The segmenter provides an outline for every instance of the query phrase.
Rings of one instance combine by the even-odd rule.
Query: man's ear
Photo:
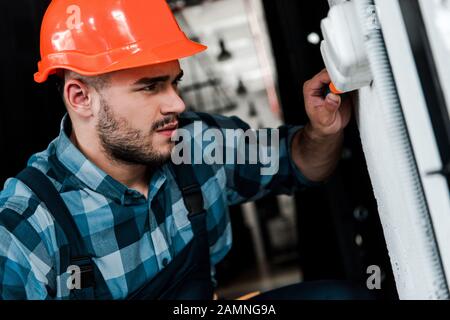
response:
[[[92,92],[86,84],[79,80],[73,79],[67,79],[64,88],[64,98],[66,102],[67,108],[81,117],[86,118],[91,117],[93,114],[92,104],[93,102]]]

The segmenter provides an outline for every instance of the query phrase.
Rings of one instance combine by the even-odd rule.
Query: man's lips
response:
[[[163,135],[168,136],[170,137],[173,133],[178,127],[178,122],[173,122],[175,123],[171,123],[165,126],[160,129],[157,130],[157,132]]]

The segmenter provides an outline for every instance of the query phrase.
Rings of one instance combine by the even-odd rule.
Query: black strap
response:
[[[93,286],[93,266],[91,258],[87,255],[87,251],[85,247],[80,233],[69,210],[65,204],[56,188],[46,175],[34,167],[27,167],[15,177],[20,180],[30,188],[34,193],[46,206],[58,224],[63,229],[71,248],[76,249],[71,251],[70,265],[76,265],[80,267],[81,273],[81,288],[87,288]],[[66,268],[69,266],[61,266]]]
[[[179,165],[173,165],[176,180],[179,187],[182,193],[183,199],[186,207],[189,213],[189,217],[193,216],[200,213],[204,211],[204,203],[202,194],[200,186],[195,176],[194,172],[193,165],[185,164],[181,164]]]
[[[27,185],[34,193],[47,207],[50,212],[58,223],[63,229],[67,238],[68,238],[69,243],[78,243],[80,236],[78,229],[67,207],[61,198],[61,197],[51,181],[42,172],[35,168],[31,167],[27,167],[22,172],[18,174],[17,178]]]

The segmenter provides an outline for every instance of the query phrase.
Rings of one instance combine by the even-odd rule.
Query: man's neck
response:
[[[72,142],[83,154],[83,155],[98,167],[113,178],[130,188],[135,190],[147,197],[148,193],[148,188],[150,177],[150,173],[147,166],[143,165],[138,165],[128,164],[118,161],[113,160],[109,157],[108,157],[98,141],[94,143],[82,143],[73,129],[70,138]]]

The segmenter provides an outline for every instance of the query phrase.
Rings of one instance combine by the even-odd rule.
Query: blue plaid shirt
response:
[[[114,299],[123,299],[157,275],[191,240],[193,235],[180,191],[167,164],[155,171],[151,179],[147,198],[115,180],[90,162],[69,140],[70,122],[67,115],[62,122],[60,135],[50,144],[46,151],[33,155],[27,164],[39,169],[49,177],[61,195],[72,215],[87,247],[104,278],[109,291]],[[66,270],[59,270],[59,251],[66,244],[57,234],[61,229],[45,206],[21,181],[11,177],[5,184],[4,190],[0,194],[0,299],[50,299],[49,289],[56,293],[56,299],[67,299],[69,295],[65,279]],[[212,267],[225,257],[232,244],[231,227],[228,212],[228,206],[259,198],[270,193],[277,194],[288,194],[311,183],[297,169],[290,156],[290,142],[300,127],[282,126],[280,132],[279,172],[271,176],[260,175],[260,165],[249,164],[195,165],[195,172],[204,196]],[[237,128],[248,129],[248,125],[236,117],[208,116],[221,128]],[[202,114],[186,113],[182,116],[195,122],[202,120]],[[63,166],[63,172],[52,169],[52,157],[56,157]],[[210,120],[208,125],[203,125],[204,131],[212,125]],[[193,125],[186,125],[186,129],[193,130]]]

